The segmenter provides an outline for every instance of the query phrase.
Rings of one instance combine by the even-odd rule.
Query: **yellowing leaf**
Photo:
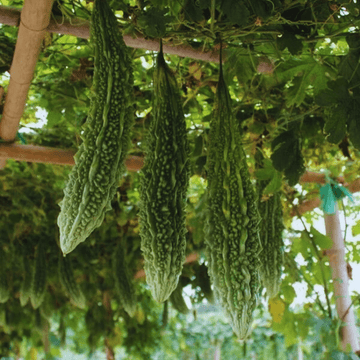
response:
[[[272,298],[274,299],[269,300],[269,311],[271,315],[274,322],[276,323],[280,323],[284,314],[285,310],[285,303],[280,299]]]
[[[140,309],[136,311],[135,316],[135,317],[137,321],[140,325],[143,324],[143,323],[145,319],[145,315],[142,309]]]
[[[195,63],[194,63],[189,65],[189,74],[193,76],[196,80],[200,80],[202,75],[201,67],[199,64]]]
[[[36,360],[37,358],[37,349],[35,348],[31,348],[30,353],[30,359],[32,360]]]

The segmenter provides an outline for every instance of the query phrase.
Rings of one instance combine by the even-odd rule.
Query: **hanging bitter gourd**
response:
[[[23,258],[23,273],[24,275],[20,290],[20,302],[21,306],[25,306],[27,304],[29,297],[30,299],[31,291],[32,273],[30,263],[28,258],[24,253]]]
[[[31,287],[31,292],[30,297],[31,303],[34,309],[37,309],[42,303],[44,299],[46,290],[46,281],[47,277],[46,270],[46,257],[45,252],[44,245],[41,241],[37,246],[35,253],[35,263],[33,269]]]
[[[282,233],[284,229],[283,220],[283,216],[281,200],[281,192],[277,191],[269,198],[263,197],[263,192],[270,180],[257,180],[258,207],[261,219],[260,228],[260,238],[263,250],[260,255],[260,260],[261,266],[259,271],[262,285],[266,288],[267,295],[270,299],[276,296],[280,290],[282,270],[282,266],[284,262],[284,246],[282,237]],[[258,169],[261,168],[263,163],[263,157],[259,151],[256,155]]]
[[[111,210],[111,201],[116,191],[119,179],[125,172],[124,160],[130,145],[130,132],[133,121],[133,75],[130,55],[117,26],[116,18],[106,0],[95,0],[92,16],[91,29],[91,38],[95,47],[95,67],[93,83],[94,90],[92,95],[90,109],[82,137],[83,141],[75,157],[75,163],[64,191],[64,198],[60,204],[61,210],[58,220],[60,232],[60,245],[64,254],[70,253],[78,244],[86,240],[93,230],[101,225],[106,211]]]
[[[125,256],[124,242],[120,242],[117,247],[113,255],[112,263],[115,286],[117,292],[121,303],[124,309],[131,317],[134,316],[136,309],[136,296],[135,289],[132,278],[129,271],[127,267]]]
[[[205,237],[207,248],[209,273],[214,287],[215,294],[228,316],[233,329],[239,338],[244,339],[248,334],[258,297],[259,287],[259,263],[258,258],[261,247],[259,236],[259,216],[257,208],[255,192],[250,177],[245,154],[242,145],[238,120],[233,116],[230,96],[223,77],[221,61],[220,59],[220,75],[216,93],[214,111],[210,126],[210,132],[209,149],[207,163],[208,172],[207,201],[207,224],[205,230]]]
[[[0,303],[5,303],[9,300],[10,296],[10,292],[7,279],[7,275],[6,271],[1,271],[0,276]]]
[[[7,275],[6,264],[7,264],[6,257],[4,250],[0,247],[0,303],[6,303],[10,297],[10,292]]]
[[[175,78],[165,62],[162,50],[158,53],[154,79],[154,93],[153,116],[150,126],[147,145],[147,149],[142,172],[140,195],[141,245],[145,261],[144,267],[146,275],[146,280],[150,287],[155,301],[162,302],[167,300],[172,292],[176,288],[185,258],[186,239],[185,216],[186,197],[190,174],[189,151],[185,121],[180,94]]]
[[[69,257],[65,257],[60,254],[58,262],[58,271],[60,283],[62,284],[63,288],[74,304],[79,308],[84,309],[86,305],[86,300],[84,295],[79,285],[76,281],[74,274],[71,260]]]

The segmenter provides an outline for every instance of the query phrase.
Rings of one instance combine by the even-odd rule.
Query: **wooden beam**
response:
[[[47,31],[53,33],[72,35],[81,38],[88,39],[90,35],[90,27],[88,21],[78,18],[74,18],[70,19],[57,16],[51,18]],[[172,41],[168,41],[164,40],[163,49],[164,53],[210,62],[219,62],[219,51],[209,52],[204,52],[200,49],[194,49],[190,46],[177,44]],[[142,35],[138,33],[135,38],[131,35],[124,35],[124,41],[127,46],[138,49],[142,49],[152,51],[159,51],[159,40],[145,39]],[[18,26],[21,10],[0,5],[0,23],[8,25]]]
[[[7,162],[6,159],[1,159],[0,157],[0,170],[4,169],[6,165]]]
[[[0,159],[0,170],[4,168],[5,168],[6,164],[7,160],[6,162],[6,159]],[[3,96],[4,94],[4,88],[0,86],[0,104],[1,106]]]
[[[63,165],[74,165],[74,158],[75,152],[71,150],[67,150],[31,145],[25,145],[0,143],[0,160],[12,159],[20,161],[35,162]],[[297,211],[301,215],[320,206],[321,202],[320,198],[316,196],[316,198],[303,202],[296,207]],[[143,167],[143,158],[138,156],[129,156],[125,162],[128,171],[137,172]],[[324,174],[318,174],[314,172],[306,172],[300,179],[300,183],[305,182],[324,183]],[[353,193],[360,191],[360,177],[350,184],[346,184],[349,191]],[[296,216],[297,214],[296,210],[292,210],[291,216]],[[340,176],[337,180],[341,183],[345,180]]]
[[[14,160],[31,162],[46,163],[61,165],[75,165],[74,159],[75,151],[31,145],[25,145],[4,143],[0,143],[0,160],[5,160],[9,158]],[[125,162],[128,171],[138,171],[143,165],[143,158],[138,156],[128,156]]]
[[[15,139],[26,102],[29,88],[31,83],[44,36],[49,23],[53,0],[25,0],[24,6],[21,14],[19,30],[13,59],[10,71],[10,80],[8,88],[0,126],[0,137],[6,141],[12,141]]]

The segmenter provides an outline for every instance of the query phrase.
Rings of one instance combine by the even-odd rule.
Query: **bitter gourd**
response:
[[[136,297],[134,285],[125,260],[125,254],[124,243],[122,242],[118,244],[118,245],[114,253],[112,261],[113,270],[115,285],[116,290],[120,299],[120,301],[124,309],[131,317],[135,314],[136,308]]]
[[[0,248],[0,303],[6,303],[10,297],[10,289],[9,289],[7,276],[6,265],[5,253],[4,253],[3,249]]]
[[[30,299],[31,291],[32,273],[29,260],[27,256],[25,254],[23,257],[23,267],[24,277],[21,285],[20,294],[20,302],[21,306],[25,306],[27,304],[29,297]]]
[[[146,280],[150,287],[155,301],[162,302],[167,300],[177,285],[185,258],[186,239],[185,214],[186,197],[190,174],[189,151],[185,121],[180,94],[175,78],[166,63],[161,49],[158,54],[154,78],[154,101],[153,108],[154,114],[150,126],[147,145],[147,150],[142,173],[140,193],[141,245],[145,261],[144,268],[146,275]]]
[[[111,210],[111,201],[116,191],[119,179],[125,172],[124,160],[130,145],[130,131],[133,121],[133,75],[130,55],[117,26],[116,18],[106,0],[95,0],[92,16],[91,29],[91,38],[95,46],[95,69],[93,83],[94,90],[92,95],[90,109],[82,137],[83,141],[75,157],[75,163],[64,191],[64,198],[60,204],[61,210],[58,220],[58,224],[60,231],[60,245],[64,254],[70,253],[78,244],[86,240],[93,230],[101,225],[106,211]]]
[[[60,254],[58,262],[58,271],[60,283],[62,284],[63,288],[74,304],[79,308],[84,309],[86,305],[86,300],[84,295],[80,287],[77,283],[75,279],[72,265],[70,257],[65,257]]]
[[[281,199],[281,193],[278,191],[273,194],[270,198],[266,199],[263,196],[263,191],[268,184],[270,180],[258,180],[257,183],[258,203],[258,207],[261,219],[260,228],[260,239],[262,244],[263,250],[260,255],[260,261],[261,265],[260,270],[260,276],[262,285],[266,288],[267,295],[270,299],[276,296],[280,289],[281,282],[282,266],[284,262],[284,246],[282,237],[282,233],[284,229]],[[262,155],[256,154],[258,166],[260,169],[262,165]]]
[[[41,305],[44,299],[46,290],[46,281],[47,277],[46,270],[46,257],[45,252],[44,245],[41,241],[38,245],[35,252],[35,263],[33,269],[30,298],[33,308],[36,309]]]
[[[187,314],[189,312],[189,308],[187,306],[182,294],[183,288],[183,287],[180,280],[176,288],[172,293],[169,298],[174,309],[183,314]]]
[[[242,147],[239,123],[232,113],[231,99],[223,77],[222,66],[220,60],[220,73],[215,100],[213,115],[210,124],[210,137],[207,164],[208,171],[207,202],[207,224],[205,230],[205,237],[207,248],[209,273],[214,287],[215,294],[228,316],[233,330],[239,338],[244,339],[248,334],[258,297],[259,287],[259,263],[258,258],[261,247],[259,236],[259,216],[256,204],[255,192],[251,181],[244,151]]]
[[[10,296],[10,291],[8,285],[7,276],[6,272],[2,272],[0,275],[0,303],[5,303],[9,300]]]

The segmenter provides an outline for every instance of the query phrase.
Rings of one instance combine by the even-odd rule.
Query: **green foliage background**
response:
[[[60,358],[65,349],[94,358],[104,356],[104,344],[119,351],[119,359],[183,359],[212,358],[216,347],[221,345],[222,359],[296,359],[301,348],[305,359],[355,359],[354,355],[346,355],[339,351],[339,322],[336,316],[329,262],[322,252],[330,243],[312,225],[318,215],[314,211],[303,216],[307,231],[292,231],[292,209],[305,200],[319,196],[319,186],[314,184],[297,184],[304,170],[325,172],[331,177],[343,176],[348,184],[358,177],[360,166],[359,158],[360,140],[359,100],[360,68],[359,3],[316,0],[283,1],[147,0],[115,0],[110,2],[119,19],[119,26],[125,34],[157,38],[207,51],[219,50],[219,36],[224,46],[224,73],[232,99],[234,112],[241,126],[245,151],[249,156],[249,167],[254,170],[255,147],[261,147],[268,161],[262,172],[253,172],[254,179],[269,179],[268,196],[280,189],[284,192],[283,210],[287,230],[284,275],[281,291],[275,302],[259,304],[251,338],[243,344],[238,342],[218,307],[208,304],[202,288],[204,251],[203,231],[205,214],[206,160],[209,125],[219,71],[219,64],[166,55],[166,59],[176,75],[181,91],[192,153],[192,178],[188,196],[187,235],[187,253],[200,253],[200,261],[185,265],[182,277],[194,309],[186,318],[170,308],[168,325],[162,325],[163,307],[152,300],[143,278],[135,280],[139,305],[133,319],[122,308],[115,292],[111,266],[111,256],[120,238],[126,239],[127,263],[133,275],[142,268],[138,219],[139,173],[128,173],[122,180],[103,225],[71,254],[76,278],[88,300],[86,310],[76,309],[58,284],[57,261],[59,255],[57,218],[69,167],[9,161],[0,173],[0,244],[3,251],[1,269],[11,292],[10,300],[0,306],[0,357],[23,355],[25,359]],[[68,35],[46,34],[19,133],[19,142],[76,150],[80,142],[81,127],[87,116],[93,71],[93,51],[91,42]],[[144,141],[152,114],[152,82],[154,54],[147,50],[133,49],[136,107],[136,119],[132,134],[131,154],[143,156]],[[38,310],[33,310],[30,302],[23,308],[19,302],[19,294],[23,277],[22,258],[27,257],[33,264],[36,245],[41,241],[46,244],[47,266],[47,291],[44,303]],[[6,88],[17,31],[14,27],[0,26],[0,85]],[[90,19],[92,2],[81,0],[55,0],[52,14],[57,20],[77,18]],[[293,305],[296,294],[293,286],[297,281],[307,285],[306,299],[300,308]],[[359,240],[346,243],[348,261],[360,263]],[[352,230],[355,237],[360,234],[357,202],[341,208],[358,222]],[[47,111],[46,124],[39,129],[38,109]],[[22,8],[23,0],[2,0],[3,5]],[[352,294],[354,310],[359,317],[359,294]],[[44,335],[50,339],[50,349],[44,354]],[[105,299],[110,299],[110,308],[105,306]]]

